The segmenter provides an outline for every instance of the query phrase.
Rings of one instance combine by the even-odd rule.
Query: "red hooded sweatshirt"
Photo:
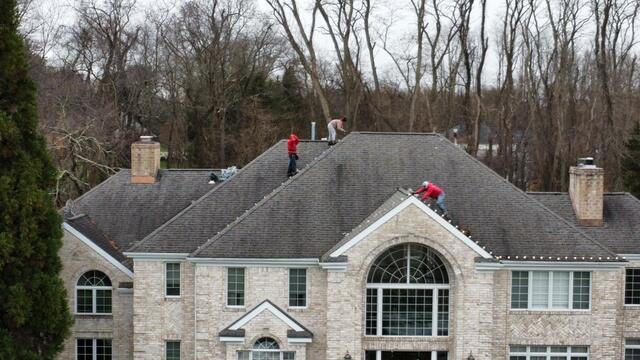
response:
[[[424,193],[421,198],[424,201],[431,197],[432,198],[438,198],[443,192],[443,190],[434,184],[433,183],[429,183],[429,185],[425,187],[423,186],[416,190],[416,194]]]
[[[288,149],[288,153],[289,155],[293,154],[297,154],[297,145],[298,145],[300,141],[297,135],[293,134],[292,133],[287,142]]]

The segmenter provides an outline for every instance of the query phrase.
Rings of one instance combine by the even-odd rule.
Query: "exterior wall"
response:
[[[183,358],[191,358],[193,353],[194,340],[194,265],[186,262],[181,262],[180,297],[165,297],[165,262],[159,261],[135,261],[134,266],[135,271],[134,294],[133,298],[134,306],[133,320],[134,336],[134,359],[165,359],[165,340],[177,340],[181,342],[181,350]]]
[[[241,308],[231,308],[226,306],[226,289],[227,270],[226,266],[196,265],[197,291],[196,297],[197,307],[196,317],[197,321],[197,356],[207,359],[237,359],[236,351],[242,349],[250,349],[259,337],[268,336],[278,341],[283,350],[296,351],[296,359],[324,359],[326,339],[326,274],[320,268],[314,267],[307,268],[307,308],[289,308],[288,303],[288,268],[278,267],[245,267],[245,306]],[[237,320],[264,300],[269,300],[291,316],[313,333],[312,343],[288,345],[286,331],[288,327],[280,320],[265,311],[245,325],[245,344],[226,344],[219,341],[219,332]]]
[[[113,285],[112,298],[112,315],[73,315],[75,322],[70,336],[65,343],[63,352],[59,355],[59,359],[71,360],[76,358],[76,338],[112,338],[113,353],[117,359],[132,359],[133,343],[133,301],[131,289],[118,289],[118,283],[123,282],[132,282],[131,278],[118,269],[80,240],[65,230],[63,237],[63,245],[59,252],[63,267],[60,275],[64,282],[67,293],[71,313],[75,314],[75,286],[81,275],[90,270],[98,270],[108,275]]]

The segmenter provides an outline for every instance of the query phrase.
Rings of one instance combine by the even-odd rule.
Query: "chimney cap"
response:
[[[579,167],[588,168],[596,168],[595,162],[593,157],[586,157],[582,158],[578,158],[578,165]]]
[[[141,135],[139,139],[142,142],[152,142],[154,137],[155,136],[149,135]]]

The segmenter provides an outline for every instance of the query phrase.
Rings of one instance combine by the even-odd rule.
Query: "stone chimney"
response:
[[[569,193],[576,218],[581,225],[586,226],[603,226],[603,201],[604,179],[604,170],[595,165],[593,158],[582,158],[578,160],[578,165],[570,167],[570,176]]]
[[[139,140],[131,145],[131,183],[136,184],[151,184],[155,183],[157,174],[160,167],[160,144],[152,140],[153,136],[140,136]]]

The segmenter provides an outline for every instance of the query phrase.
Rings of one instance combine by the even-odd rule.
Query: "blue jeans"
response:
[[[445,213],[447,213],[447,209],[444,202],[445,198],[445,193],[443,193],[437,197],[437,203],[441,210]]]
[[[289,154],[289,158],[288,173],[289,176],[294,175],[297,171],[297,165],[296,161],[297,159],[297,155],[295,154]]]

